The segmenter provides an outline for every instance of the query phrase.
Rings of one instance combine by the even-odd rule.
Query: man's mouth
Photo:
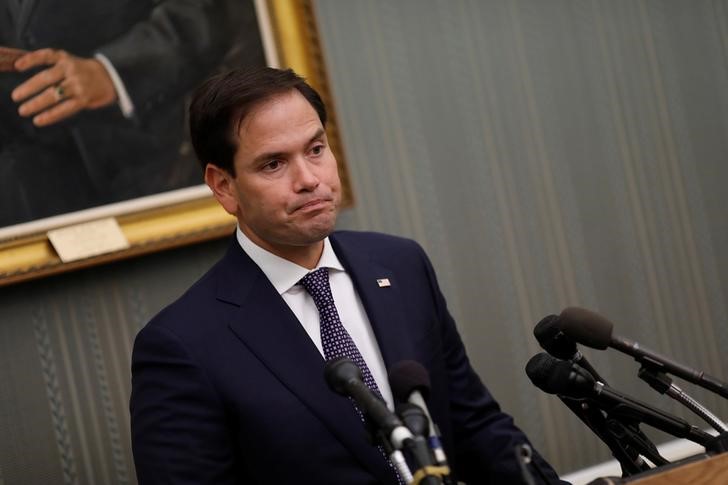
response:
[[[315,210],[323,207],[331,203],[332,199],[328,198],[317,198],[309,201],[297,207],[293,212],[300,211],[304,211]]]

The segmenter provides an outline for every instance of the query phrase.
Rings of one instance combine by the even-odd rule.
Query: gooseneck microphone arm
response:
[[[651,368],[651,366],[643,364],[638,373],[638,377],[647,382],[650,386],[661,394],[665,394],[682,404],[694,413],[702,418],[720,433],[724,433],[728,432],[728,427],[715,415],[704,406],[672,382],[672,379],[663,372]]]

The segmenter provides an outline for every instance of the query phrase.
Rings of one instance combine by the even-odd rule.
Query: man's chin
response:
[[[300,238],[304,245],[311,244],[322,240],[332,233],[335,228],[335,217],[331,217],[326,220],[312,221],[307,227],[301,228],[300,234]]]
[[[318,226],[310,229],[306,231],[305,238],[312,243],[320,241],[329,236],[334,230],[334,224],[330,224],[332,225]]]

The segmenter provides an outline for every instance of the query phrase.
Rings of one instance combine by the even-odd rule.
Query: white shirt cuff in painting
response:
[[[132,118],[134,111],[134,106],[126,89],[124,84],[113,65],[106,56],[100,53],[96,53],[94,57],[101,62],[101,63],[107,71],[114,85],[117,95],[119,108],[125,118]]]

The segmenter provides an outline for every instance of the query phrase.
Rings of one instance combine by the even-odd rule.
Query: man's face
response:
[[[236,176],[229,179],[231,198],[225,208],[236,215],[242,231],[256,244],[274,253],[284,257],[291,252],[315,245],[333,230],[341,197],[341,191],[336,160],[329,147],[324,129],[316,111],[298,91],[293,91],[276,96],[253,109],[240,125],[238,133],[238,149],[234,158]]]

